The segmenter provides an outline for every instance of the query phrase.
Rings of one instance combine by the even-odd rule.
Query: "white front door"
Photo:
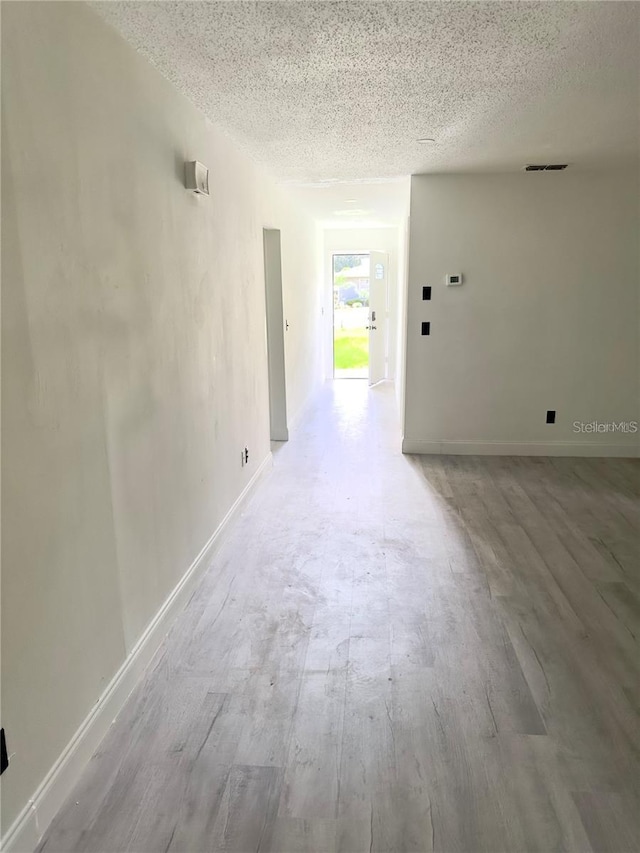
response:
[[[369,306],[369,384],[372,385],[386,378],[385,360],[386,356],[386,325],[388,266],[388,254],[376,251],[370,251],[370,283]]]

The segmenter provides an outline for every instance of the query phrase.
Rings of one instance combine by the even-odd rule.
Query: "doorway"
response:
[[[271,441],[288,441],[286,390],[284,326],[281,256],[281,235],[279,229],[263,229],[265,282],[266,321],[269,390],[270,432]]]
[[[370,259],[368,253],[364,254],[333,254],[332,259],[333,281],[333,376],[337,379],[367,379],[369,375],[369,327]]]
[[[333,318],[333,379],[366,379],[372,386],[387,377],[387,354],[386,349],[388,314],[388,254],[372,250],[368,252],[350,253],[333,253],[331,257],[332,268]]]

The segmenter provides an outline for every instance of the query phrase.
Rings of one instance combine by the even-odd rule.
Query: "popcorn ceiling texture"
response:
[[[565,162],[587,167],[637,156],[640,38],[640,3],[508,2],[99,2],[91,4],[213,121],[221,126],[282,181],[306,183],[384,179],[420,172],[520,169],[526,161]],[[419,145],[416,139],[434,136],[436,145]]]

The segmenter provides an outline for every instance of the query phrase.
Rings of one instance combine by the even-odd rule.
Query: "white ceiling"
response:
[[[378,227],[396,225],[408,216],[410,185],[409,176],[376,181],[343,182],[339,180],[310,184],[293,183],[289,185],[289,190],[306,209],[325,227],[340,229]]]
[[[573,168],[590,168],[637,158],[639,145],[640,2],[314,2],[302,0],[291,2],[116,2],[91,4],[212,120],[223,127],[279,180],[303,187],[297,191],[323,221],[379,224],[402,213],[406,200],[406,182],[400,177],[424,172],[518,170],[525,162],[569,162]],[[335,214],[353,207],[363,214]],[[433,137],[435,143],[419,144],[420,137]]]

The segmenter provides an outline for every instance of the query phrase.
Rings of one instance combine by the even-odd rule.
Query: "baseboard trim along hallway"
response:
[[[402,442],[402,453],[407,454],[474,455],[525,456],[637,458],[640,454],[640,449],[637,442],[625,444],[613,444],[565,442],[503,442],[481,441],[433,441],[405,438]]]
[[[182,611],[236,518],[260,481],[272,468],[273,456],[269,452],[243,490],[139,639],[128,656],[32,797],[27,806],[19,815],[2,840],[1,850],[7,853],[23,853],[34,850],[54,817],[80,778],[84,769],[133,690],[137,686],[176,618]]]

